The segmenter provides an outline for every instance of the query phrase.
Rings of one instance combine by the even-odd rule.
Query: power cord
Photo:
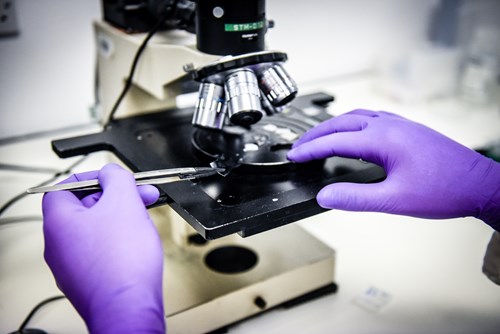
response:
[[[40,216],[21,216],[19,217],[10,217],[2,219],[0,219],[0,226],[4,226],[5,225],[18,223],[25,222],[42,221],[44,217]]]
[[[29,322],[33,317],[41,308],[50,303],[58,300],[66,298],[65,296],[61,295],[60,296],[56,296],[48,298],[44,300],[39,303],[33,308],[20,326],[18,330],[14,332],[10,333],[11,334],[46,334],[46,332],[42,330],[26,328]]]
[[[30,166],[16,165],[10,164],[0,163],[0,169],[3,170],[10,170],[18,172],[42,173],[46,173],[53,174],[59,172],[58,170],[54,168],[40,167]]]
[[[37,187],[46,185],[53,182],[59,178],[60,176],[65,175],[71,173],[72,169],[73,169],[87,158],[87,156],[86,155],[74,163],[64,170],[56,172],[51,178],[37,185]],[[27,194],[28,193],[24,192],[15,196],[5,203],[0,209],[0,216],[9,208],[14,204],[27,195]]]
[[[169,12],[165,10],[165,12],[156,23],[147,35],[137,50],[132,63],[128,77],[121,93],[115,103],[111,111],[105,124],[105,127],[108,127],[110,123],[114,118],[115,113],[117,112],[118,108],[131,86],[133,81],[133,77],[140,57],[147,45],[149,41],[158,30],[163,26],[166,19],[168,18]]]

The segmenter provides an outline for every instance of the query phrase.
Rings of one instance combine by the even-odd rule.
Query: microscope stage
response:
[[[158,186],[163,194],[158,204],[168,204],[199,233],[206,239],[215,239],[235,233],[245,237],[306,218],[324,211],[316,202],[315,196],[322,187],[334,182],[348,182],[367,183],[381,181],[386,176],[382,168],[362,161],[335,157],[322,161],[305,164],[293,164],[286,159],[286,153],[295,139],[314,126],[331,117],[325,110],[326,104],[334,99],[329,95],[318,93],[296,98],[285,112],[264,118],[250,129],[229,128],[224,132],[196,129],[191,124],[193,108],[164,111],[115,120],[101,133],[53,141],[53,149],[62,158],[104,150],[111,151],[134,171],[143,171],[168,168],[209,166],[211,162],[226,167],[234,167],[226,177],[218,175],[198,180],[172,183]]]

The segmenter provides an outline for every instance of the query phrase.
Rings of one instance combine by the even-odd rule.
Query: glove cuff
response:
[[[161,286],[152,287],[148,286],[144,287],[136,287],[131,288],[131,294],[126,292],[115,296],[111,295],[99,300],[89,314],[84,318],[90,333],[95,334],[143,333],[158,334],[163,334],[166,332],[165,327],[165,316],[162,297]]]

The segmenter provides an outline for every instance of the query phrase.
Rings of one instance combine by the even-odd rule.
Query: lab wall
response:
[[[372,69],[380,58],[413,44],[420,43],[426,38],[431,14],[438,1],[432,0],[413,1],[409,0],[314,0],[310,1],[294,0],[268,0],[267,17],[276,21],[275,28],[268,33],[269,48],[285,49],[289,57],[287,69],[299,83],[306,83],[321,79],[333,78]]]
[[[90,110],[94,103],[95,51],[91,21],[100,17],[100,0],[14,0],[19,32],[16,36],[0,37],[0,139],[4,139],[89,123],[92,119]],[[269,31],[267,38],[269,48],[288,52],[289,60],[286,66],[299,85],[370,70],[379,58],[388,52],[422,40],[426,35],[430,13],[438,0],[311,0],[307,1],[291,0],[267,0],[267,17],[275,21],[275,27]]]
[[[5,138],[67,127],[90,122],[89,108],[93,103],[94,58],[95,52],[91,22],[100,16],[100,4],[98,0],[14,0],[19,31],[16,36],[0,37],[0,138]]]

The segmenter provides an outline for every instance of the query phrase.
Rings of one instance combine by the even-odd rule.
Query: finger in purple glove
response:
[[[328,120],[307,132],[294,145],[288,153],[288,159],[297,162],[305,162],[316,159],[323,159],[333,156],[361,159],[377,164],[385,169],[387,177],[384,181],[376,184],[363,184],[341,183],[331,184],[320,191],[317,197],[319,204],[324,207],[356,211],[373,211],[399,214],[427,218],[451,218],[467,216],[478,217],[493,226],[500,220],[498,216],[500,199],[500,164],[491,160],[439,133],[421,124],[413,122],[395,114],[359,109]]]

